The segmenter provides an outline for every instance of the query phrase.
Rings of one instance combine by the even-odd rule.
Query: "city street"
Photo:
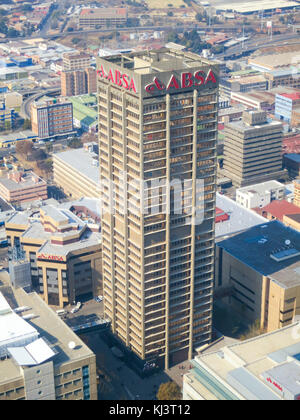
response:
[[[142,379],[121,360],[114,356],[106,343],[101,337],[101,333],[93,332],[79,337],[91,348],[96,355],[97,359],[97,373],[99,376],[99,399],[104,400],[155,400],[160,384],[165,383],[171,380],[169,376],[163,372],[157,373],[147,378]]]

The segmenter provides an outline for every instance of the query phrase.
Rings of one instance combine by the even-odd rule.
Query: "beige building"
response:
[[[85,69],[90,67],[91,63],[91,57],[90,55],[83,52],[77,52],[75,53],[67,53],[63,54],[63,69],[64,71],[68,71],[85,70]]]
[[[136,355],[142,366],[147,361],[167,366],[192,356],[195,348],[211,340],[212,317],[212,288],[214,260],[214,238],[216,167],[216,146],[218,98],[218,65],[197,55],[168,49],[128,54],[109,59],[98,59],[98,84],[100,179],[104,212],[101,222],[102,238],[104,297],[105,315],[111,319],[113,333]],[[164,193],[164,188],[150,187],[155,180],[167,187],[177,180],[182,187],[184,181],[191,186],[178,197]],[[133,190],[143,182],[147,197],[143,199],[140,188]],[[198,223],[199,212],[203,216],[202,223]],[[201,179],[201,187],[196,186],[196,179]],[[175,202],[181,208],[179,212],[175,211]],[[169,211],[164,205],[170,203]]]
[[[298,379],[300,374],[299,356],[300,352],[300,323],[294,323],[288,327],[241,342],[225,346],[217,345],[215,349],[209,349],[192,360],[192,369],[184,375],[183,386],[183,400],[224,400],[228,401],[235,400],[258,400],[265,401],[300,400],[300,387]]]
[[[92,8],[94,9],[83,9],[79,16],[79,26],[82,28],[92,28],[96,29],[99,27],[111,28],[117,27],[121,25],[125,25],[127,21],[127,8],[96,8],[98,9]]]
[[[259,321],[260,327],[270,332],[289,325],[295,316],[300,314],[300,233],[288,227],[277,221],[273,221],[252,228],[242,233],[217,243],[216,252],[216,269],[215,280],[216,290],[224,288],[231,288],[232,294],[228,297],[224,298],[224,302],[231,306],[248,322],[252,323]]]
[[[93,68],[88,68],[84,70],[64,71],[61,72],[61,95],[65,97],[68,96],[75,96],[85,94],[95,93],[97,91],[96,74],[96,70]]]
[[[102,267],[101,238],[99,225],[83,220],[67,208],[58,208],[51,205],[41,207],[40,210],[30,210],[12,215],[5,223],[5,227],[10,250],[10,259],[14,258],[14,251],[22,247],[31,266],[31,279],[34,290],[41,295],[47,304],[60,307],[79,301],[83,298],[97,296],[102,293],[102,286],[101,273]]]
[[[81,340],[36,293],[27,293],[21,288],[15,290],[5,286],[5,296],[0,291],[0,351],[1,355],[0,366],[0,401],[11,400],[97,400],[96,356]],[[21,316],[30,315],[30,322],[24,320]],[[6,292],[10,302],[14,302],[11,308],[6,299]],[[17,308],[24,308],[18,314],[13,311]]]
[[[0,178],[0,196],[4,198],[8,202],[19,205],[22,203],[27,202],[38,200],[44,200],[48,198],[47,187],[47,183],[41,178],[37,175],[31,171],[26,172],[22,172],[18,170],[8,172],[6,177]]]
[[[74,133],[73,120],[73,106],[71,102],[61,98],[59,99],[48,99],[31,103],[31,121],[33,133],[41,139]]]
[[[88,197],[92,197],[96,198],[100,196],[98,155],[92,151],[93,147],[86,144],[83,148],[70,150],[54,154],[53,155],[53,175],[54,181],[65,193],[73,198]]]
[[[276,121],[268,122],[266,112],[262,111],[249,110],[244,112],[242,121],[235,121],[225,125],[224,162],[224,174],[229,177],[236,186],[241,187],[270,180],[277,179],[283,176],[282,165],[282,143],[283,137],[282,124]]]

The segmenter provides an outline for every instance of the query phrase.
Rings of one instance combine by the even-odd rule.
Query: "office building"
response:
[[[65,97],[68,96],[74,96],[86,94],[95,93],[97,89],[96,82],[96,70],[93,68],[88,68],[84,70],[64,71],[61,72],[61,95]]]
[[[285,192],[284,185],[276,181],[268,181],[268,182],[252,185],[246,187],[240,188],[236,190],[236,202],[249,209],[256,208],[262,208],[270,203],[274,200],[283,200],[285,196]]]
[[[90,55],[83,52],[77,52],[73,53],[64,53],[63,56],[63,70],[65,71],[69,71],[84,70],[90,67],[91,65],[91,57]]]
[[[39,293],[47,304],[60,307],[79,301],[84,297],[98,296],[102,292],[101,273],[102,268],[101,255],[101,238],[99,225],[83,220],[69,209],[63,207],[59,208],[47,204],[39,209],[29,210],[22,213],[17,212],[6,221],[5,226],[9,248],[10,258],[13,258],[14,249],[22,247],[31,266],[31,279],[34,290]]]
[[[296,91],[292,93],[284,93],[276,95],[275,110],[275,117],[290,123],[291,126],[297,126],[299,121],[298,120],[297,115],[300,109],[300,91]]]
[[[10,203],[17,205],[27,202],[38,200],[44,200],[48,198],[47,187],[47,183],[41,178],[31,171],[26,172],[16,171],[9,171],[6,177],[0,177],[0,196]]]
[[[218,65],[195,54],[166,49],[155,51],[126,54],[110,58],[98,58],[99,144],[101,193],[104,213],[102,219],[104,304],[106,316],[111,319],[113,332],[142,362],[153,361],[167,367],[178,361],[192,356],[195,348],[211,340],[212,290],[214,259],[214,231],[215,209],[217,114],[218,102]],[[172,193],[169,201],[168,186],[177,180],[182,187],[183,180],[192,187],[178,196]],[[196,189],[196,178],[205,184]],[[141,186],[141,182],[145,187],[145,202]],[[163,187],[151,187],[157,181]],[[191,223],[191,215],[196,215],[195,223]],[[198,223],[199,212],[203,217],[203,221]]]
[[[263,401],[270,400],[300,400],[300,387],[298,379],[300,371],[299,355],[300,351],[299,322],[288,327],[241,342],[226,346],[217,351],[208,351],[192,360],[192,369],[184,376],[183,387],[183,400],[259,400]]]
[[[296,153],[288,153],[283,156],[283,162],[284,168],[286,168],[287,169],[290,176],[293,177],[299,177],[300,175],[300,154]]]
[[[14,289],[6,285],[4,294],[0,293],[0,372],[0,400],[97,400],[96,356],[83,342],[36,293],[26,293],[22,288]]]
[[[300,279],[299,275],[300,265],[300,233],[277,221],[271,221],[267,223],[255,226],[243,232],[217,243],[216,250],[216,262],[215,283],[216,291],[220,288],[231,288],[233,294],[223,299],[224,303],[236,310],[245,322],[253,323],[259,321],[260,327],[268,331],[272,331],[290,324],[295,316],[300,314]]]
[[[220,82],[220,91],[222,95],[230,100],[233,92],[235,93],[238,92],[245,93],[253,91],[266,91],[268,87],[268,83],[264,75],[258,74],[256,75],[247,75],[243,76],[235,77],[228,79],[223,78]]]
[[[114,28],[127,23],[127,8],[100,8],[96,9],[95,8],[91,9],[83,9],[79,16],[79,24],[80,28],[90,28],[97,29],[101,27],[110,28]]]
[[[268,122],[265,111],[248,110],[244,112],[242,121],[236,121],[225,124],[224,162],[224,175],[232,179],[234,185],[240,187],[275,179],[280,179],[284,173],[282,170],[282,155],[281,157],[283,135],[281,123],[276,121]]]
[[[94,150],[94,145],[85,144],[83,148],[70,150],[53,154],[53,175],[54,181],[64,192],[66,194],[73,198],[90,197],[98,198],[100,195],[99,179],[100,181],[98,155]]]
[[[73,120],[73,107],[72,102],[61,99],[47,99],[43,101],[33,102],[31,105],[31,116],[32,132],[42,139],[74,133]]]

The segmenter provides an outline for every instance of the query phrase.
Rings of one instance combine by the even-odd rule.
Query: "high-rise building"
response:
[[[283,130],[281,123],[274,121],[268,122],[265,111],[248,110],[243,113],[242,121],[236,121],[229,123],[225,126],[224,161],[224,174],[231,178],[234,185],[241,187],[270,180],[277,179],[283,176],[282,165],[282,158],[281,154],[282,150]]]
[[[74,129],[73,124],[73,106],[71,102],[64,100],[50,99],[45,101],[33,102],[31,105],[31,115],[32,131],[40,138],[48,138],[54,136],[72,133]]]
[[[216,146],[219,69],[217,65],[192,53],[184,53],[169,49],[163,49],[158,51],[131,53],[98,60],[99,141],[101,194],[103,205],[102,225],[103,277],[105,314],[112,320],[112,332],[136,355],[142,366],[147,362],[158,363],[167,367],[176,362],[192,356],[194,349],[211,341],[214,253],[215,186],[216,182]]]
[[[91,56],[88,54],[81,52],[75,53],[77,52],[74,53],[67,53],[63,54],[63,70],[67,71],[70,70],[74,71],[75,70],[83,70],[91,66]]]
[[[74,96],[81,95],[89,93],[95,93],[97,90],[97,86],[96,70],[93,68],[88,68],[84,70],[77,70],[61,71],[61,95],[65,97],[68,96]]]

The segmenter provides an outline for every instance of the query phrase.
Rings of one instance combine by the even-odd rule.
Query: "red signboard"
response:
[[[128,74],[124,73],[122,73],[118,70],[114,70],[110,69],[106,72],[102,64],[101,67],[97,72],[98,77],[104,79],[111,82],[116,85],[122,87],[127,90],[137,93],[136,87],[134,79],[129,76]]]
[[[54,261],[64,261],[63,257],[61,256],[50,255],[40,254],[39,256],[38,254],[38,259],[44,259]]]
[[[167,84],[165,85],[156,77],[154,77],[153,82],[145,86],[145,90],[149,93],[156,91],[160,91],[164,90],[168,91],[171,89],[176,89],[176,90],[180,89],[203,86],[210,82],[215,84],[217,81],[215,75],[211,69],[206,73],[201,70],[197,71],[193,73],[187,72],[182,73],[179,79],[173,73],[171,76]]]
[[[274,386],[280,391],[283,392],[283,390],[281,386],[279,385],[269,377],[265,379],[268,381],[266,382],[268,382]]]

